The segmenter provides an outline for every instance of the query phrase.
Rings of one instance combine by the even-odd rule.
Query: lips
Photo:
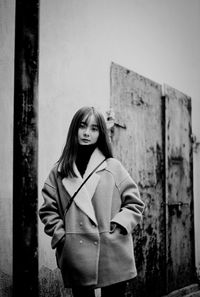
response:
[[[81,139],[81,141],[85,143],[89,143],[91,141],[88,139]]]

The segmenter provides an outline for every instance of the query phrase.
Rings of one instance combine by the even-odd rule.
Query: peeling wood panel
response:
[[[167,224],[167,264],[168,291],[170,291],[186,286],[194,281],[195,273],[194,269],[195,265],[194,252],[194,230],[193,191],[193,179],[192,174],[193,170],[192,165],[191,120],[191,98],[180,92],[166,85],[165,84],[166,124],[166,189],[167,215],[168,219]]]
[[[111,106],[115,113],[116,120],[120,125],[115,126],[112,138],[115,156],[120,159],[133,178],[138,183],[142,199],[146,205],[143,223],[137,227],[133,235],[135,246],[136,265],[138,272],[137,282],[133,285],[135,289],[134,296],[161,296],[165,289],[165,220],[163,204],[164,194],[164,163],[163,130],[162,114],[161,85],[160,85],[133,72],[113,63],[111,67]]]

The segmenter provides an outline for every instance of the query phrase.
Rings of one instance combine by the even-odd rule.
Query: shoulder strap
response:
[[[74,199],[80,190],[87,181],[92,175],[100,166],[106,159],[106,158],[96,166],[90,173],[80,186],[71,198],[69,202],[64,211],[64,213],[63,218],[64,218],[72,203]]]

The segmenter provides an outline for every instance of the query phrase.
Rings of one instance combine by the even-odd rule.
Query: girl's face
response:
[[[78,131],[78,143],[81,145],[89,145],[94,144],[97,142],[99,135],[99,130],[96,119],[95,119],[94,115],[91,115],[88,119],[87,116],[81,121]]]

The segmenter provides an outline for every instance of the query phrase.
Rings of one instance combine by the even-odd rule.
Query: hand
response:
[[[119,232],[120,231],[116,223],[112,223],[110,224],[110,233],[114,233],[115,231],[117,232],[118,231]],[[117,229],[118,229],[118,230]],[[117,230],[117,231],[116,231]]]
[[[119,234],[123,234],[123,235],[127,234],[127,232],[125,228],[118,224],[113,222],[111,222],[110,227],[110,233],[118,232]]]

